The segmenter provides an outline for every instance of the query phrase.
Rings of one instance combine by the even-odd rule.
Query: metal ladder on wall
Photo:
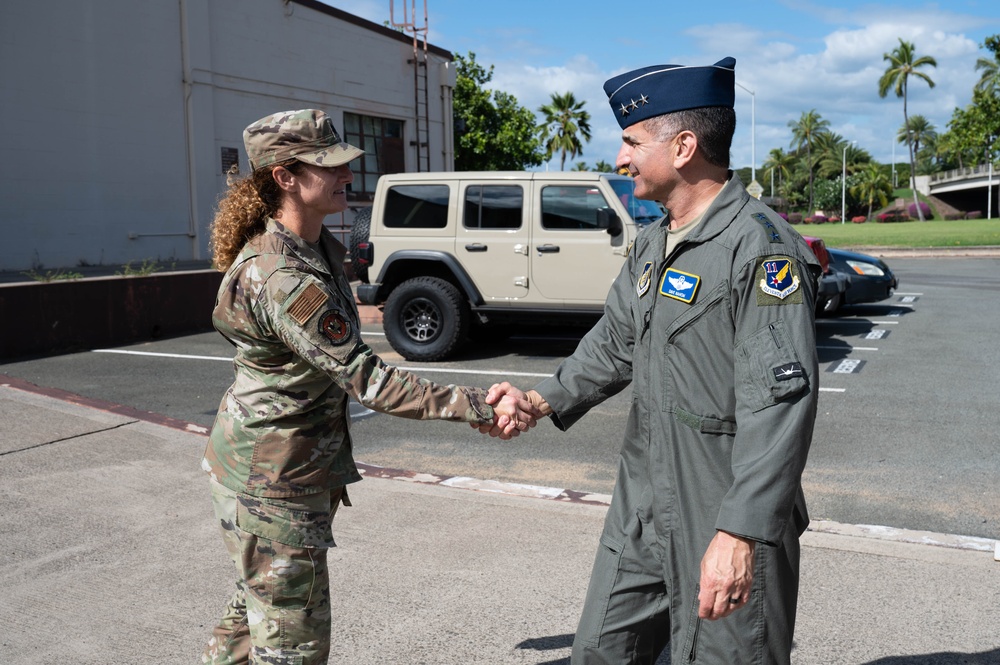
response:
[[[429,118],[428,50],[427,43],[428,23],[427,4],[424,0],[424,11],[423,26],[418,25],[416,19],[416,0],[410,0],[410,19],[406,18],[406,9],[404,0],[403,22],[395,22],[394,0],[390,0],[390,25],[413,35],[413,57],[407,61],[413,66],[414,84],[415,139],[410,141],[410,145],[416,148],[416,171],[421,172],[430,171]]]

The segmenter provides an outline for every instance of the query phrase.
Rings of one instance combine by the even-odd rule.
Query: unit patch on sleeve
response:
[[[781,243],[781,237],[776,228],[766,214],[762,213],[755,213],[750,216],[761,224],[771,243]]]
[[[791,304],[800,304],[804,301],[800,287],[800,278],[796,272],[795,263],[787,257],[769,257],[762,262],[758,268],[755,277],[758,284],[757,304],[761,306]]]
[[[637,294],[640,298],[647,292],[651,283],[651,278],[653,263],[651,262],[645,262],[639,279],[636,288]]]
[[[772,368],[772,370],[776,380],[781,381],[785,381],[804,376],[804,371],[802,365],[797,362],[794,362]]]
[[[287,310],[288,315],[300,325],[304,325],[327,300],[327,295],[315,284],[311,283],[292,301]]]
[[[351,325],[349,321],[345,319],[342,313],[336,310],[329,310],[320,317],[319,324],[319,329],[321,333],[335,345],[340,345],[345,343],[351,339]]]
[[[676,299],[686,303],[691,303],[693,300],[701,279],[699,276],[684,272],[670,267],[665,273],[660,286],[660,294]]]

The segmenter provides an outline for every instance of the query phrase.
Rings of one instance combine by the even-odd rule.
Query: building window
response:
[[[344,112],[345,141],[362,149],[365,154],[350,163],[350,167],[354,174],[354,182],[348,187],[348,200],[373,201],[377,180],[382,174],[405,172],[405,162],[403,138],[403,121]]]
[[[516,229],[521,228],[523,191],[519,185],[505,185],[487,186],[473,185],[466,188],[464,226],[470,229]]]

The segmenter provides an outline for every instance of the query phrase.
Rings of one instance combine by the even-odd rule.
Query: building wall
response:
[[[416,170],[414,87],[411,38],[309,0],[41,0],[0,4],[0,62],[18,64],[0,68],[0,114],[8,128],[0,147],[0,224],[5,241],[0,244],[0,270],[46,269],[129,262],[207,259],[208,227],[215,203],[226,188],[222,149],[236,149],[243,172],[248,168],[242,141],[242,128],[260,117],[281,110],[314,107],[329,112],[342,133],[344,111],[404,120],[407,170]],[[432,46],[429,66],[430,170],[452,170],[450,89],[455,83],[450,53]],[[350,222],[348,214],[327,223]]]

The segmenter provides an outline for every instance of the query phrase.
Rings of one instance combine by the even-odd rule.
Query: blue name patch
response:
[[[699,276],[684,272],[670,267],[665,273],[660,286],[660,294],[688,303],[692,302],[701,279]]]

